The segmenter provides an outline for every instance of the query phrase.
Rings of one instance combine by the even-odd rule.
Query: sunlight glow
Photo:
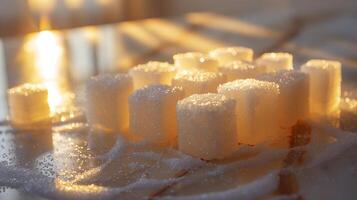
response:
[[[38,68],[41,75],[44,79],[51,80],[55,79],[58,74],[59,70],[58,64],[61,62],[61,58],[63,53],[63,50],[60,44],[59,38],[53,33],[49,31],[41,31],[34,39],[34,49],[36,52],[36,58],[35,63]]]
[[[60,80],[62,79],[61,75],[61,71],[63,66],[64,50],[59,36],[55,32],[47,31],[43,31],[31,36],[26,44],[27,52],[32,52],[33,58],[33,64],[35,67],[36,74],[38,75],[41,82],[45,84],[48,89],[48,100],[52,114],[57,108],[64,103],[63,88],[61,88]]]

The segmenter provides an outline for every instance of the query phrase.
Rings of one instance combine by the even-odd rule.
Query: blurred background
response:
[[[45,15],[51,23],[51,27],[57,29],[69,28],[87,25],[103,24],[145,18],[154,17],[173,16],[188,12],[208,11],[226,14],[234,14],[268,9],[278,11],[282,9],[293,9],[301,15],[312,14],[315,12],[324,12],[340,10],[352,10],[356,8],[356,1],[350,0],[317,0],[313,1],[303,0],[263,0],[259,1],[255,0],[251,1],[247,0],[223,0],[221,1],[213,0],[124,0],[1,0],[0,5],[0,36],[11,36],[40,30],[40,21]]]

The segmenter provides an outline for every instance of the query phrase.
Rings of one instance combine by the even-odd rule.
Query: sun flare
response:
[[[55,112],[57,107],[61,106],[64,102],[63,92],[63,88],[61,85],[61,81],[63,78],[61,76],[63,68],[64,51],[61,39],[59,35],[55,32],[50,31],[42,31],[29,37],[25,47],[27,52],[31,52],[33,56],[33,60],[32,62],[35,70],[40,82],[47,86],[48,92],[48,102],[50,106],[52,113]]]

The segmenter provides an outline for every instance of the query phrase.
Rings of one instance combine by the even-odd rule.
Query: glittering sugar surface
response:
[[[97,165],[72,174],[72,181],[67,181],[45,174],[43,170],[54,170],[52,160],[43,161],[42,168],[29,169],[14,165],[0,163],[0,183],[4,186],[23,189],[28,192],[45,198],[66,200],[75,199],[91,200],[121,199],[148,199],[152,198],[173,199],[249,199],[282,198],[276,192],[279,186],[279,172],[282,170],[280,164],[287,155],[287,150],[269,148],[264,146],[240,146],[236,151],[229,162],[205,162],[182,153],[173,148],[161,150],[154,150],[142,143],[136,144],[119,138],[114,146],[108,153],[94,157],[79,156],[80,159],[94,159]],[[313,133],[317,137],[330,140],[312,140],[312,143],[298,149],[305,150],[307,159],[302,166],[294,166],[294,173],[300,186],[299,194],[304,197],[314,199],[320,195],[322,189],[329,199],[334,199],[339,192],[344,191],[344,197],[351,200],[356,194],[355,190],[346,190],[346,186],[352,188],[355,184],[355,178],[350,175],[355,173],[356,168],[353,164],[356,160],[355,154],[357,149],[357,138],[355,133],[327,127],[320,124],[312,124],[312,131],[319,130]],[[78,158],[74,155],[83,152],[84,148],[75,148],[65,161],[73,163],[71,158]],[[11,148],[3,145],[5,139],[0,139],[1,149]],[[74,162],[82,167],[88,162]],[[5,133],[1,133],[0,138],[10,136]],[[68,141],[67,146],[78,144]],[[12,189],[3,188],[5,192]],[[51,151],[46,155],[53,156]],[[67,133],[61,136],[66,137]]]
[[[280,52],[275,52],[271,53],[265,53],[260,57],[264,59],[274,60],[287,59],[291,59],[292,57],[292,55],[288,53]]]
[[[256,67],[256,66],[248,62],[240,61],[235,61],[230,63],[229,63],[225,65],[220,66],[220,68],[226,69],[239,70],[248,70],[255,69]]]
[[[87,125],[84,123],[71,123],[69,124],[65,124],[67,125],[60,126],[53,128],[53,131],[57,133],[76,133],[87,132],[89,129],[88,125]]]
[[[235,102],[234,100],[226,97],[225,95],[212,93],[209,93],[205,94],[195,94],[188,97],[178,102],[178,110],[184,109],[183,110],[193,110],[197,109],[208,110],[221,110],[229,107],[232,108]]]
[[[243,80],[238,80],[226,83],[222,85],[220,85],[218,90],[235,91],[269,91],[273,93],[279,93],[279,86],[275,83],[265,81],[261,81],[253,79],[245,79]]]
[[[103,88],[113,88],[119,87],[124,85],[128,85],[132,84],[132,78],[127,74],[101,74],[90,78],[88,81],[88,87],[90,87],[94,85],[96,86],[100,86]]]
[[[174,79],[177,80],[183,80],[193,82],[207,82],[213,80],[220,79],[224,76],[220,73],[210,72],[192,71],[186,71],[178,73]]]
[[[129,97],[129,101],[139,101],[143,99],[159,100],[163,97],[178,93],[178,92],[182,92],[182,88],[178,87],[173,87],[165,85],[149,85],[151,86],[146,86],[136,91]]]
[[[205,57],[205,54],[204,54],[200,52],[186,52],[188,53],[183,53],[177,54],[173,56],[174,60],[186,58],[192,59],[196,59],[198,60],[203,57]]]
[[[223,54],[227,54],[236,55],[240,53],[245,53],[245,52],[253,54],[253,50],[249,48],[245,47],[221,47],[223,48],[218,48],[210,52],[210,56],[217,57],[215,56],[219,56]]]
[[[173,72],[177,70],[170,64],[166,62],[151,61],[145,64],[142,64],[138,65],[130,70],[132,72],[145,72],[158,73]]]
[[[341,67],[341,63],[337,61],[326,60],[316,59],[311,59],[313,60],[309,60],[303,67],[305,68],[320,69],[334,69],[339,68]]]
[[[28,83],[21,85],[17,87],[13,88],[7,91],[11,96],[12,94],[19,95],[27,96],[33,94],[46,92],[47,94],[47,90],[46,87],[42,84],[30,84]]]
[[[275,73],[271,73],[262,75],[259,79],[261,80],[268,81],[272,81],[279,84],[280,86],[282,85],[286,85],[293,82],[304,79],[307,79],[308,77],[309,76],[305,73],[299,71],[289,70],[283,70]]]

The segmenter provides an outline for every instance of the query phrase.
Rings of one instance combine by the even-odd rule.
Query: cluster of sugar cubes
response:
[[[326,116],[337,111],[339,107],[341,84],[341,65],[338,61],[318,60],[311,60],[302,66],[300,71],[293,69],[293,58],[291,54],[282,52],[272,53],[266,53],[253,61],[253,50],[245,47],[228,47],[215,49],[207,54],[198,52],[181,53],[173,56],[174,64],[154,61],[133,67],[128,74],[104,75],[93,77],[87,82],[87,116],[90,126],[119,133],[126,132],[156,145],[164,145],[175,144],[178,137],[178,148],[186,153],[205,159],[213,159],[227,157],[239,143],[250,144],[270,143],[273,139],[288,138],[283,133],[282,129],[287,130],[299,120],[309,118],[313,115]],[[32,90],[30,86],[24,86],[30,94],[22,95],[22,89],[9,89],[9,100],[12,121],[20,123],[48,117],[47,89]],[[35,112],[31,109],[22,109],[36,99],[40,111]]]

